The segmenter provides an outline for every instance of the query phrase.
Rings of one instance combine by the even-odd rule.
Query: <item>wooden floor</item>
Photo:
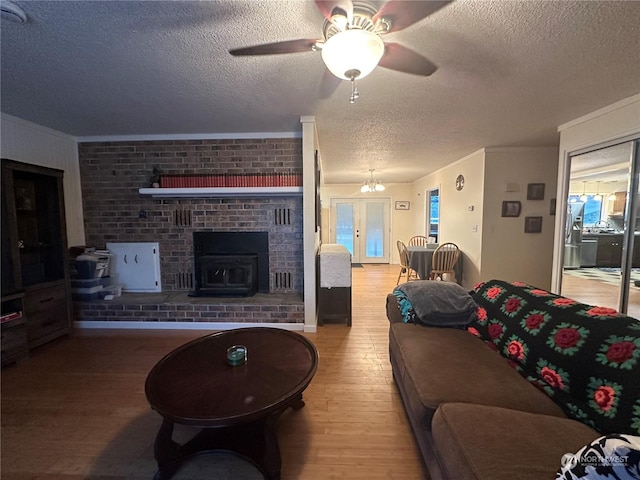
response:
[[[155,471],[152,444],[161,421],[159,415],[149,409],[144,393],[144,383],[147,373],[160,358],[173,349],[205,332],[179,332],[99,331],[78,331],[72,338],[56,341],[34,351],[28,360],[2,370],[1,423],[1,478],[6,480],[129,479],[150,479]],[[282,479],[289,480],[366,479],[391,479],[416,480],[428,478],[410,430],[399,395],[393,382],[388,357],[388,323],[385,316],[385,295],[395,287],[399,266],[366,265],[353,270],[353,326],[324,325],[314,334],[306,334],[316,345],[320,354],[320,367],[305,395],[306,406],[298,411],[288,411],[279,420],[279,434],[283,464]]]
[[[561,289],[562,295],[590,305],[595,305],[607,307],[619,310],[619,301],[620,289],[619,285],[615,285],[601,281],[586,279],[564,274],[562,280],[562,285]],[[627,314],[635,318],[640,318],[640,287],[631,286],[629,293],[629,298],[627,310]]]

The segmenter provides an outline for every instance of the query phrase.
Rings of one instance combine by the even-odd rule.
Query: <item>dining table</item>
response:
[[[438,246],[438,244],[428,244],[424,246],[407,246],[407,250],[409,258],[409,267],[415,271],[420,279],[425,280],[429,278],[432,267],[432,258],[434,252]],[[462,267],[463,263],[462,259],[463,255],[461,251],[455,266],[454,265],[455,279],[456,283],[461,284],[462,280]]]

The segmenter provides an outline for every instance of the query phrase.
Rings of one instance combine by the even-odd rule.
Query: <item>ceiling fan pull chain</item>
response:
[[[351,80],[351,87],[352,87],[351,91],[350,102],[351,104],[355,103],[355,101],[359,96],[359,92],[357,87],[357,83],[356,79],[352,77]]]

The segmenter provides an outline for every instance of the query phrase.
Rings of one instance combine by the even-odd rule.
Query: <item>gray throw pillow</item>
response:
[[[467,326],[474,320],[476,315],[477,305],[469,293],[457,283],[427,280],[408,282],[400,285],[395,288],[393,293],[398,299],[399,304],[406,321],[420,323],[430,326],[451,327],[463,328]]]

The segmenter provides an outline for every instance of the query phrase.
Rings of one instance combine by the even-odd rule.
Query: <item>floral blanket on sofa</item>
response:
[[[522,283],[491,280],[475,286],[473,297],[478,305],[477,317],[468,330],[479,336],[502,355],[522,375],[544,391],[558,403],[569,417],[579,420],[604,434],[615,433],[640,434],[640,321],[619,313],[612,309],[583,304]]]

